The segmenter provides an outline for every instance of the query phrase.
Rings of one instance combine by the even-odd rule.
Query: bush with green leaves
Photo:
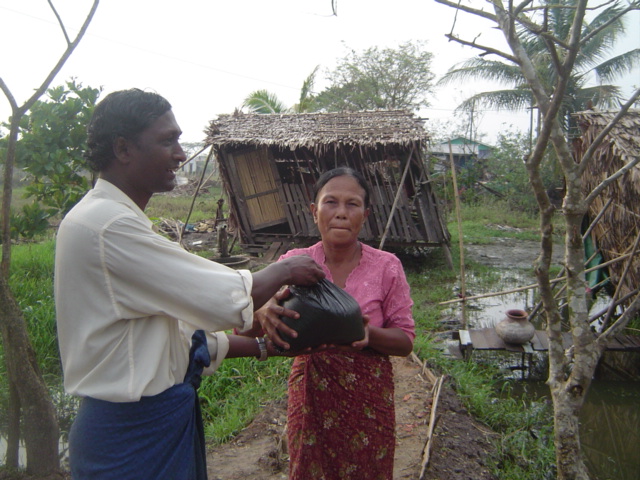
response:
[[[524,160],[530,153],[530,140],[528,134],[517,131],[506,131],[498,136],[496,147],[485,161],[485,170],[488,175],[488,179],[483,185],[495,193],[491,194],[487,189],[486,195],[498,195],[506,201],[511,209],[534,213],[539,209],[531,187],[525,165]],[[542,168],[542,179],[548,191],[553,192],[562,187],[562,178],[557,172],[557,163],[552,151],[546,153]]]
[[[29,238],[41,232],[44,221],[49,218],[67,213],[90,188],[89,175],[84,166],[83,154],[86,142],[86,128],[101,90],[87,87],[73,79],[64,85],[51,88],[47,91],[47,98],[36,102],[28,114],[23,117],[20,126],[20,137],[17,147],[17,165],[22,168],[26,175],[25,195],[33,200],[33,205],[23,207],[22,213],[14,213],[14,233]]]

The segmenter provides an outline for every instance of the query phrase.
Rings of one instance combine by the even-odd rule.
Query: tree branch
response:
[[[587,43],[596,35],[601,31],[605,29],[625,15],[630,12],[636,10],[640,10],[640,4],[636,2],[631,4],[621,12],[617,15],[616,15],[608,21],[583,37],[579,45],[582,46]]]
[[[531,4],[533,0],[523,0],[518,6],[517,5],[513,11],[513,14],[517,17],[527,6]]]
[[[53,12],[56,17],[61,28],[64,36],[68,45],[71,43],[65,27],[63,22],[51,0],[47,0]]]
[[[68,44],[67,48],[54,67],[38,89],[33,94],[19,109],[21,113],[26,112],[37,99],[41,97],[55,77],[59,72],[75,49],[84,35],[97,9],[100,0],[94,0],[92,7],[75,39],[72,43]]]
[[[10,90],[2,78],[0,76],[0,90],[2,90],[10,104],[13,113],[14,112],[19,108],[16,101]]]
[[[463,40],[457,37],[452,34],[445,34],[445,37],[460,44],[473,47],[484,51],[485,53],[481,55],[493,54],[501,57],[506,59],[519,65],[519,63],[516,58],[506,53],[496,49],[489,47],[477,44],[473,41],[469,41]]]
[[[486,11],[472,8],[468,6],[462,4],[458,2],[454,2],[447,0],[435,0],[436,2],[453,8],[457,10],[461,10],[496,22],[495,16]]]

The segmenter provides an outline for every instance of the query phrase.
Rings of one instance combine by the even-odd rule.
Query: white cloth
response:
[[[212,365],[206,373],[211,373],[226,356],[229,346],[228,339],[222,331],[233,328],[244,329],[251,327],[253,316],[253,303],[250,295],[253,279],[249,271],[234,270],[188,252],[179,245],[152,231],[152,223],[135,203],[112,183],[99,179],[95,187],[64,218],[57,233],[54,292],[56,301],[58,336],[66,390],[72,394],[116,402],[138,401],[141,396],[155,395],[182,381],[187,370],[191,333],[198,328],[206,331]]]

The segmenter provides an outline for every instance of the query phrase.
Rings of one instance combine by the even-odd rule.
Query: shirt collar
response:
[[[137,216],[141,218],[151,226],[153,223],[132,199],[117,187],[108,181],[102,178],[98,178],[94,187],[95,192],[103,193],[112,199],[125,205],[135,212]]]

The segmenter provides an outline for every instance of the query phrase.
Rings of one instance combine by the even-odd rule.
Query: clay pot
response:
[[[528,315],[524,310],[516,309],[510,309],[505,312],[505,318],[499,321],[495,326],[496,334],[506,343],[521,345],[531,340],[535,333],[535,328],[532,323],[528,320]]]

